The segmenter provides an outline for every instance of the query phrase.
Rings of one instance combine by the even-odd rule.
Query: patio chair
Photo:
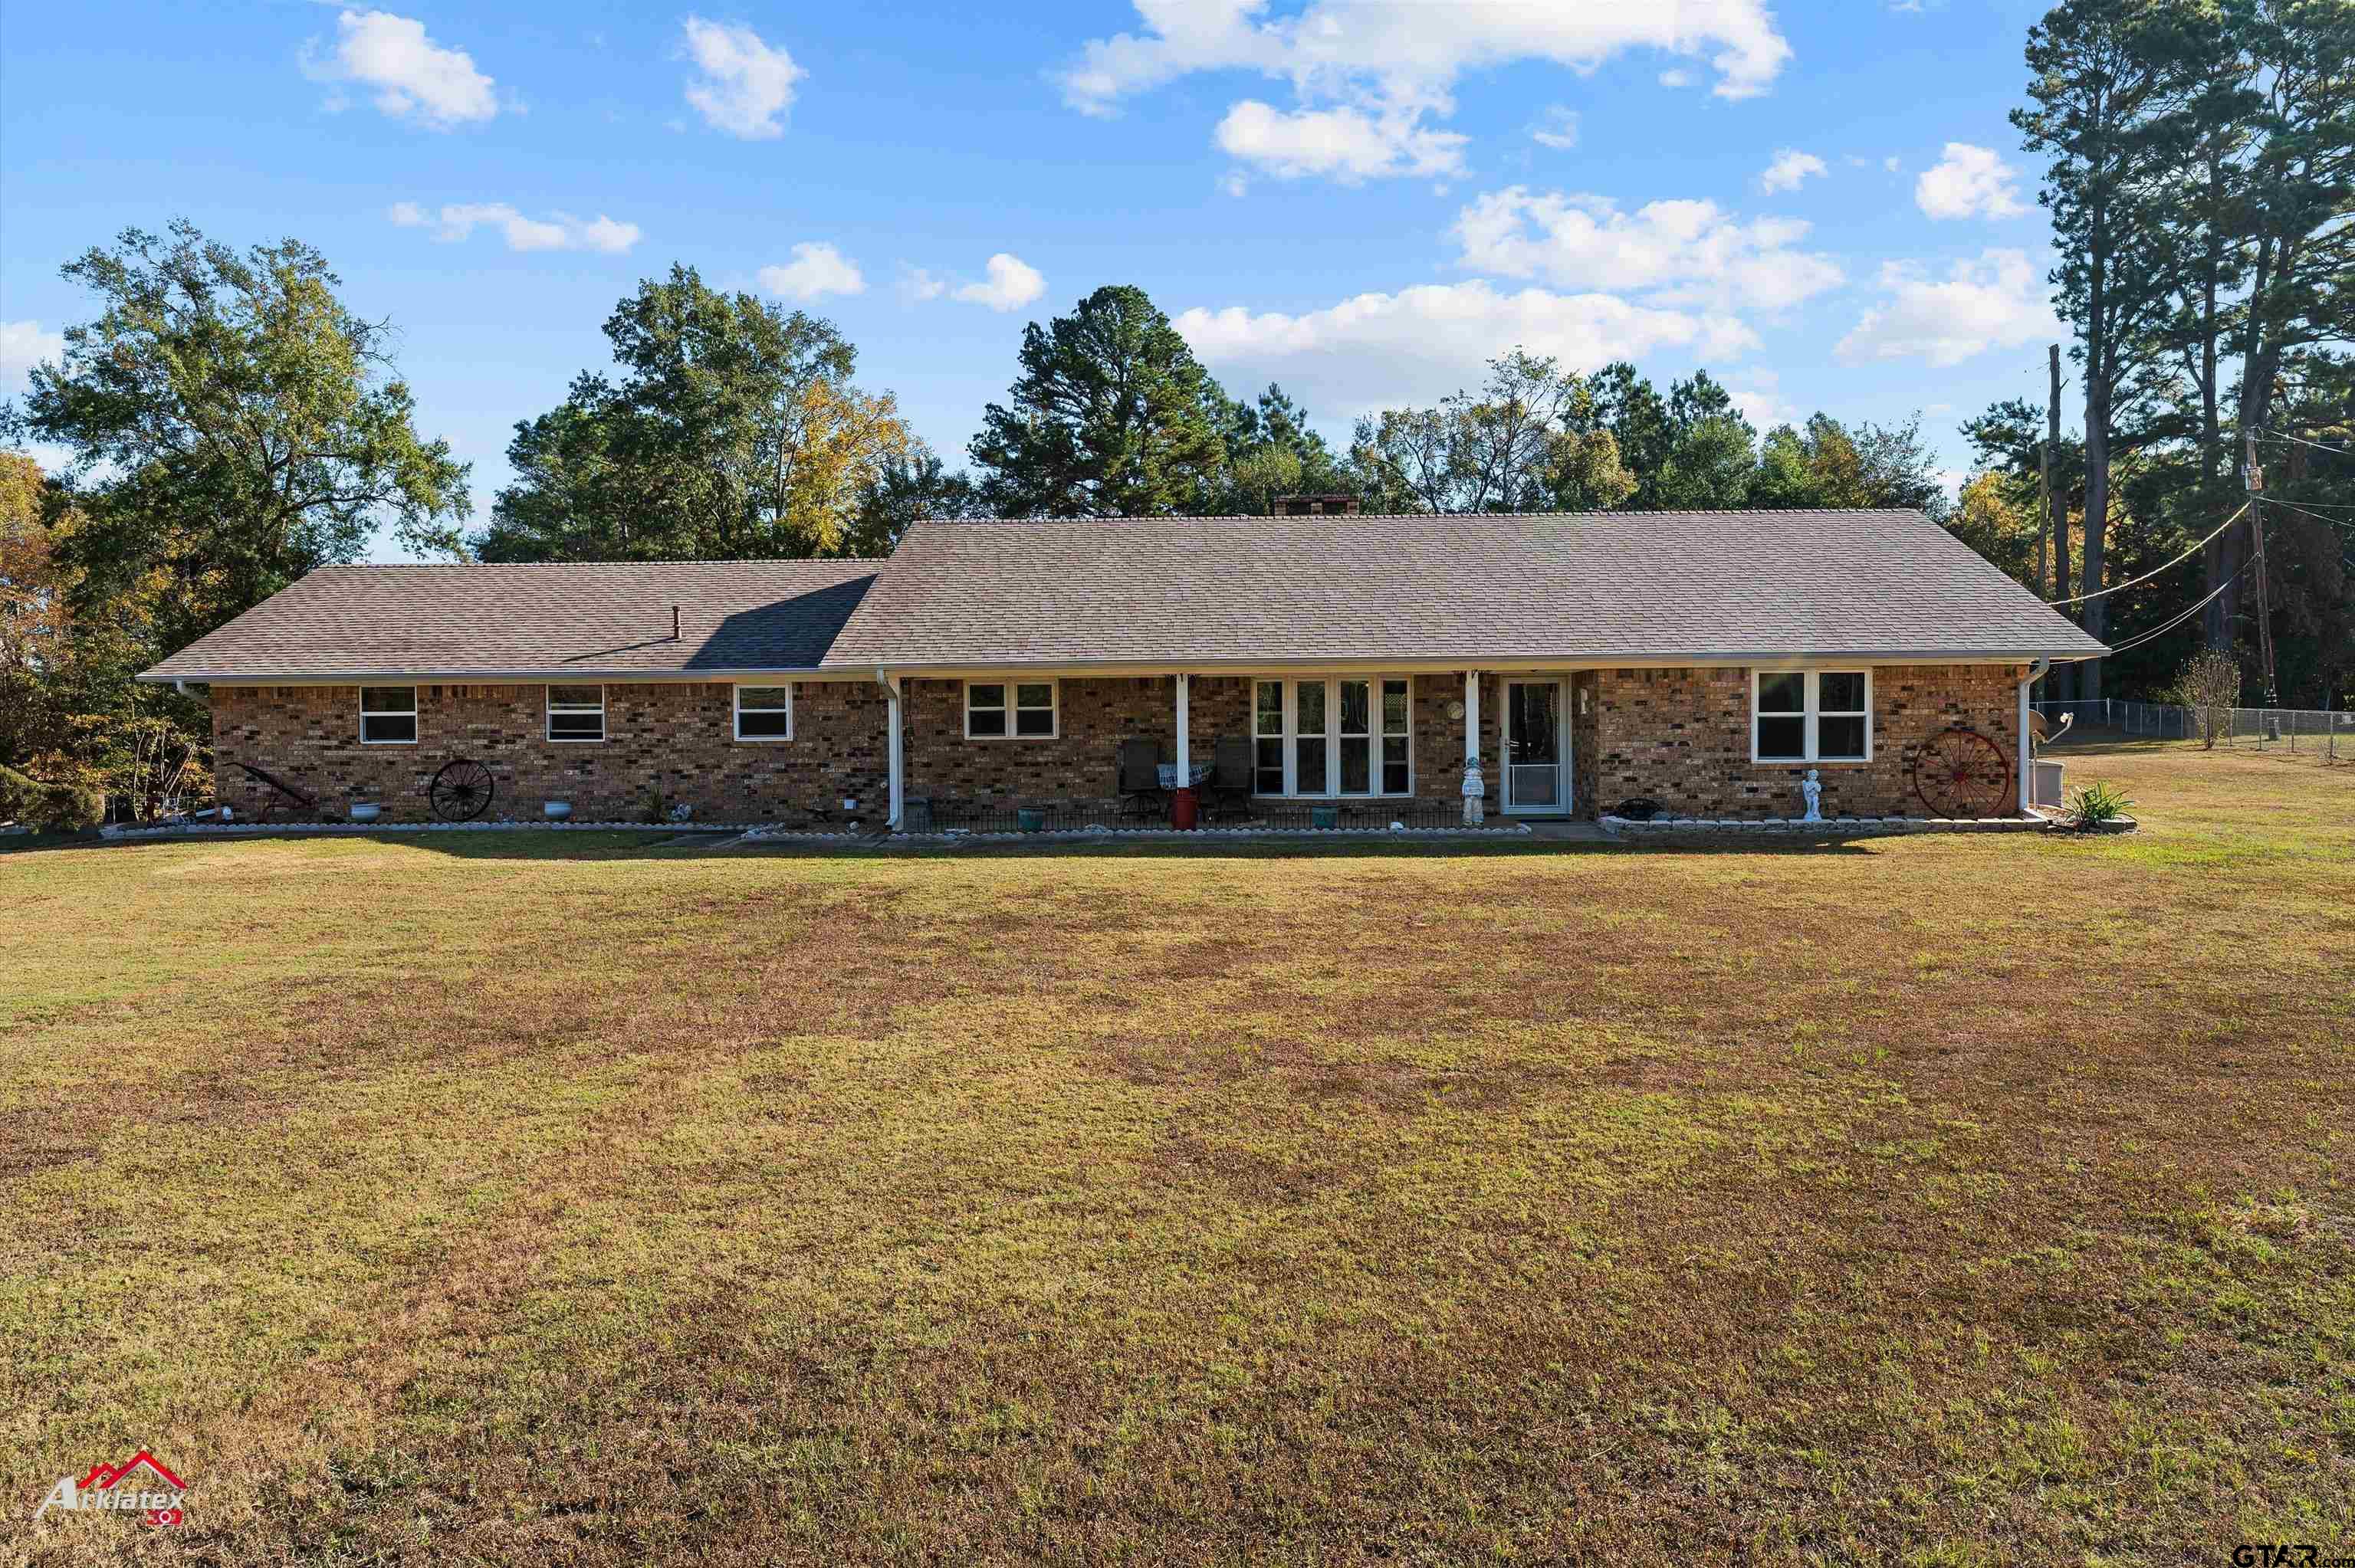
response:
[[[1150,738],[1134,737],[1121,742],[1117,753],[1117,789],[1123,815],[1148,815],[1166,810],[1168,792],[1161,784],[1158,770],[1158,744]]]
[[[1213,744],[1213,768],[1203,790],[1208,816],[1225,819],[1250,816],[1254,779],[1255,755],[1253,740],[1247,736],[1220,736]]]

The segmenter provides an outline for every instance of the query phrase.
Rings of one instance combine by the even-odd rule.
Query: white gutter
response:
[[[508,670],[410,669],[352,670],[258,674],[251,672],[185,671],[175,673],[143,672],[133,677],[136,682],[156,684],[198,683],[228,686],[298,686],[382,684],[705,683],[790,680],[804,681],[857,681],[855,672],[810,666],[695,669],[581,667]]]
[[[1589,653],[1508,657],[1462,654],[1323,657],[1227,657],[1174,654],[1155,660],[1000,660],[994,662],[900,663],[890,667],[900,676],[913,679],[1006,678],[1010,672],[1033,676],[1124,678],[1170,674],[1182,668],[1197,674],[1214,670],[1220,674],[1448,673],[1476,666],[1484,673],[1546,673],[1598,668],[1817,667],[2015,664],[2024,659],[2105,656],[2018,649],[1977,651],[1765,651],[1710,653]],[[849,679],[876,666],[862,663],[823,666],[824,673]]]
[[[2051,659],[2040,657],[2034,661],[2018,686],[2019,806],[2021,816],[2030,815],[2032,799],[2032,751],[2030,724],[2030,689],[2051,666]]]
[[[874,678],[887,692],[888,825],[894,832],[901,831],[903,819],[903,791],[902,694],[900,676],[879,666]]]

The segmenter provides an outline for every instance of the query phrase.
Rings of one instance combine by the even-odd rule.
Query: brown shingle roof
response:
[[[851,613],[881,564],[872,559],[537,565],[398,565],[324,567],[145,673],[144,679],[308,681],[367,676],[568,678],[650,676],[814,668]],[[672,638],[673,606],[679,607],[680,636]]]
[[[827,666],[950,667],[1007,664],[1641,659],[1805,654],[2000,658],[2094,653],[2100,646],[1918,511],[1828,510],[1508,515],[1239,517],[1005,523],[921,523],[911,529],[826,654]]]

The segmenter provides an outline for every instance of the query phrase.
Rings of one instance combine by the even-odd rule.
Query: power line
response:
[[[2160,575],[2190,557],[2237,521],[2249,508],[2249,503],[2244,502],[2243,505],[2209,535],[2190,546],[2182,554],[2159,567],[2137,577],[2084,595],[2045,602],[2056,606],[2075,604],[2107,595],[2148,580]]]
[[[2145,644],[2179,628],[2192,619],[2233,584],[2246,568],[2245,565],[2206,597],[2160,625],[2123,642],[2109,647],[2102,653],[2059,661],[2055,662],[2079,662],[2114,656]]]
[[[2252,494],[2262,494],[2263,498],[2279,505],[2296,504],[2309,507],[2319,507],[2325,510],[2355,510],[2355,503],[2332,503],[2305,500],[2296,503],[2287,503],[2268,493],[2247,492]]]
[[[2296,443],[2336,455],[2343,456],[2350,455],[2355,449],[2330,446],[2300,437],[2269,429],[2260,427],[2256,433],[2264,438]]]
[[[2303,504],[2283,501],[2269,495],[2264,497],[2268,503],[2276,507],[2300,513],[2315,520],[2323,522],[2334,527],[2344,528],[2355,527],[2355,519],[2342,519],[2330,517],[2307,510]]]

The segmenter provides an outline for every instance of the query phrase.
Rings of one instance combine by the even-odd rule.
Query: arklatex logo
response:
[[[37,1511],[37,1520],[54,1508],[68,1511],[107,1511],[139,1514],[145,1524],[161,1528],[184,1523],[186,1485],[144,1447],[126,1462],[112,1466],[102,1462],[93,1465],[78,1483],[70,1477],[61,1478],[50,1490]],[[169,1489],[159,1489],[144,1484],[151,1478]],[[127,1479],[134,1484],[128,1489],[122,1486]]]

